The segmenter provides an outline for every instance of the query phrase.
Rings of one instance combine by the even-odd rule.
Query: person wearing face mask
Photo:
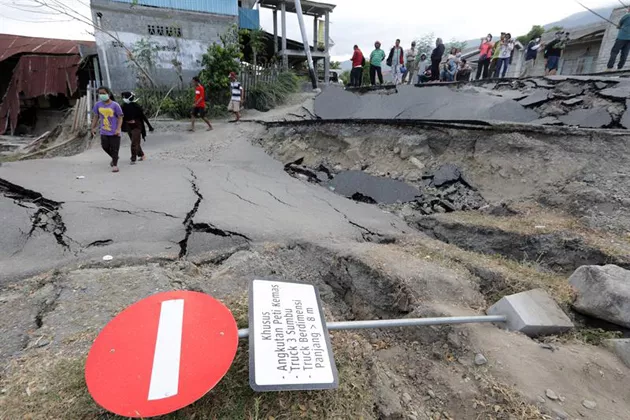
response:
[[[95,104],[92,111],[94,115],[92,120],[91,131],[92,135],[96,135],[96,128],[100,125],[101,144],[103,149],[111,158],[110,166],[113,172],[119,172],[118,165],[121,131],[123,120],[123,112],[119,104],[113,101],[113,96],[109,88],[103,86],[98,89],[98,97],[99,101]]]
[[[515,46],[514,42],[511,38],[511,34],[507,33],[503,38],[500,43],[499,48],[499,58],[495,72],[494,77],[496,78],[500,77],[505,78],[509,65],[512,52]]]
[[[492,56],[492,52],[494,45],[492,41],[493,38],[491,34],[488,34],[487,37],[482,39],[479,49],[480,53],[479,58],[477,71],[476,75],[476,79],[484,79],[488,78],[489,67],[491,62]]]
[[[535,67],[537,55],[540,50],[540,48],[544,45],[541,41],[540,36],[530,41],[527,47],[525,55],[525,65],[521,73],[521,78],[530,77],[532,74]]]
[[[144,161],[146,156],[141,146],[142,137],[146,140],[146,134],[145,121],[151,133],[154,130],[140,105],[136,102],[136,98],[132,92],[122,92],[123,103],[122,107],[123,115],[123,131],[127,132],[131,141],[131,165],[135,164],[137,160]]]

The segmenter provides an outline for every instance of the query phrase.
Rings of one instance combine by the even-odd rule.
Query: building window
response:
[[[182,30],[180,27],[176,27],[156,25],[147,25],[147,30],[149,35],[165,36],[169,37],[173,37],[182,38]]]

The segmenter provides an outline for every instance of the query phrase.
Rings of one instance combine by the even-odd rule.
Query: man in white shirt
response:
[[[241,106],[241,102],[244,97],[244,90],[241,84],[237,81],[236,72],[231,72],[229,76],[230,80],[231,99],[228,107],[228,111],[235,113],[235,118],[234,122],[238,122],[241,116],[240,113]]]
[[[500,42],[499,49],[499,56],[494,76],[496,78],[505,78],[509,65],[512,52],[515,46],[514,42],[511,38],[511,34],[507,33]]]
[[[417,56],[416,43],[415,41],[411,43],[411,48],[405,52],[406,64],[406,72],[403,76],[402,81],[403,85],[408,77],[407,84],[411,84],[417,69],[417,65],[416,58]]]

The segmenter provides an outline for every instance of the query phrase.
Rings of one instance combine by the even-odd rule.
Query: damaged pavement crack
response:
[[[65,234],[67,229],[60,212],[63,203],[45,198],[42,194],[25,188],[0,178],[0,194],[12,200],[21,207],[28,207],[22,204],[25,202],[34,204],[38,208],[31,218],[31,227],[27,236],[27,241],[31,238],[34,232],[38,229],[53,235],[58,245],[66,251],[73,252],[68,242],[75,242]]]
[[[277,201],[281,203],[290,207],[295,208],[295,206],[293,206],[287,203],[280,199],[270,192],[266,190],[262,190],[264,191],[273,198]]]
[[[324,202],[328,205],[334,210],[338,213],[342,215],[347,222],[353,226],[361,230],[362,236],[365,241],[371,242],[368,235],[372,235],[380,238],[384,236],[382,235],[354,222],[344,213],[336,208],[330,203],[326,200],[322,198],[316,196],[314,197]]]
[[[224,189],[222,190],[227,193],[235,196],[241,200],[248,203],[259,207],[259,204],[256,203],[244,198],[238,194]]]
[[[171,218],[179,219],[179,217],[173,215],[165,212],[158,211],[146,209],[141,209],[137,211],[126,210],[116,209],[118,208],[108,207],[93,206],[90,208],[96,209],[113,211],[121,213],[124,213],[140,217],[140,213],[147,213],[156,214]]]
[[[225,230],[218,228],[212,224],[208,223],[193,223],[192,228],[194,232],[199,232],[210,233],[217,236],[224,237],[240,237],[248,241],[251,241],[251,239],[245,235],[237,232]]]

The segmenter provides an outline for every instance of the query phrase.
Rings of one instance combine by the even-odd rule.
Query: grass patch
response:
[[[623,333],[619,331],[611,331],[600,328],[582,327],[576,327],[576,328],[562,335],[545,337],[541,340],[548,343],[555,342],[560,342],[564,343],[569,342],[575,342],[575,341],[595,346],[601,346],[605,340],[623,338]]]
[[[551,419],[551,417],[545,416],[538,407],[526,401],[521,394],[511,387],[502,383],[491,377],[482,377],[481,397],[475,400],[473,406],[477,412],[476,419],[509,419],[530,420]]]
[[[299,79],[293,72],[283,72],[278,75],[277,79],[272,82],[266,83],[260,83],[249,90],[246,94],[247,107],[256,109],[264,112],[284,103],[291,94],[298,91]]]
[[[337,390],[300,392],[255,393],[249,386],[249,365],[248,344],[246,340],[240,344],[234,363],[225,377],[216,388],[193,405],[161,418],[166,420],[211,419],[263,419],[267,420],[296,419],[374,419],[372,410],[374,405],[368,362],[365,353],[366,346],[363,338],[351,333],[335,333],[332,339],[341,385]],[[3,380],[2,387],[5,391],[0,400],[0,420],[25,419],[123,419],[106,412],[94,403],[87,390],[84,380],[84,358],[60,359],[58,355],[43,351],[32,352],[23,358],[13,362],[9,369],[10,375]],[[239,298],[227,302],[241,328],[247,325],[247,299]]]
[[[520,262],[497,255],[487,255],[464,250],[454,245],[431,239],[418,240],[401,247],[404,251],[412,254],[417,258],[423,258],[433,260],[446,267],[458,269],[467,271],[479,279],[480,292],[485,296],[488,302],[494,303],[505,296],[538,288],[545,289],[560,305],[569,305],[574,299],[574,292],[566,277],[544,269],[532,262]]]

